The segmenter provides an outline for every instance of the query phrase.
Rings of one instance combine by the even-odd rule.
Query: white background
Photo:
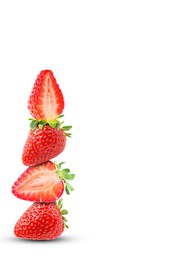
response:
[[[120,1],[104,0],[60,1],[56,0],[26,1],[0,1],[0,109],[1,113],[0,142],[1,159],[0,188],[0,242],[1,254],[6,250],[6,257],[13,256],[22,259],[49,259],[61,257],[63,259],[126,259],[130,260],[151,259],[185,259],[191,259],[191,105],[191,1],[162,0],[158,1]],[[73,124],[73,138],[68,141],[65,151],[57,159],[66,161],[68,167],[77,175],[72,185],[76,188],[69,198],[65,196],[65,205],[69,212],[68,218],[70,228],[57,240],[50,242],[38,242],[24,241],[14,238],[13,229],[16,221],[32,203],[16,199],[11,192],[11,187],[14,182],[25,169],[21,161],[22,149],[28,134],[30,113],[27,109],[28,98],[37,75],[43,68],[52,70],[64,94],[66,106],[64,111],[66,124]]]

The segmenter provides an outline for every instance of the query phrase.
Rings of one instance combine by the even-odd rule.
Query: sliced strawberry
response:
[[[57,165],[50,161],[36,166],[30,167],[24,171],[12,187],[12,193],[20,199],[36,202],[51,202],[55,201],[60,198],[66,188],[66,193],[69,194],[74,188],[69,184],[67,180],[73,180],[75,175],[70,173],[69,169],[61,169],[62,163]]]
[[[59,116],[62,112],[64,108],[64,99],[61,91],[51,70],[44,70],[40,72],[40,73],[37,77],[28,102],[28,108],[32,116],[36,119],[40,120],[44,120],[48,122],[53,121],[59,117]]]

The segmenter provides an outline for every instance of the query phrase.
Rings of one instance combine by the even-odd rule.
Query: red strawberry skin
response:
[[[64,183],[59,177],[56,171],[56,167],[54,163],[50,161],[47,162],[36,166],[33,166],[30,167],[25,170],[14,184],[12,187],[12,192],[17,198],[30,201],[37,202],[53,202],[60,198],[64,191]]]
[[[59,155],[64,150],[66,143],[66,137],[65,132],[61,129],[57,127],[53,128],[46,124],[47,125],[43,126],[42,130],[37,127],[33,130],[30,130],[29,134],[23,149],[22,157],[22,161],[24,165],[28,166],[32,166],[43,163]]]
[[[14,228],[14,233],[16,237],[25,239],[34,240],[52,240],[57,238],[63,233],[64,229],[64,225],[61,212],[60,211],[55,203],[33,203],[24,213],[21,217],[17,222]]]
[[[61,91],[51,70],[45,70],[41,71],[39,75],[38,75],[33,87],[31,94],[28,101],[28,108],[31,114],[35,119],[39,120],[52,121],[56,119],[62,112],[64,108],[65,104],[64,103],[64,99]]]

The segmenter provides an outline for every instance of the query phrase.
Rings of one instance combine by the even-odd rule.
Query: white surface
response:
[[[6,249],[7,255],[28,259],[40,258],[49,259],[60,256],[64,259],[125,259],[131,260],[150,259],[182,259],[186,260],[191,258],[190,244],[191,240],[191,79],[191,36],[190,32],[191,20],[191,8],[190,1],[108,1],[104,0],[90,1],[18,1],[0,1],[0,26],[1,30],[0,53],[1,89],[0,100],[1,122],[0,135],[1,153],[0,196],[0,242],[1,252]],[[65,196],[70,228],[59,240],[52,242],[32,242],[15,239],[13,233],[14,224],[31,203],[16,199],[11,193],[11,185],[25,169],[21,161],[22,149],[28,133],[28,118],[27,101],[36,76],[43,68],[52,70],[64,94],[66,103],[65,112],[66,123],[73,125],[73,138],[67,142],[66,150],[58,159],[66,161],[71,170],[76,173],[76,179],[73,183],[76,189],[69,198]],[[23,250],[28,253],[25,257]]]

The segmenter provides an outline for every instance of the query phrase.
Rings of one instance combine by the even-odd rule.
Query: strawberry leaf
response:
[[[69,180],[73,180],[75,178],[75,174],[66,174],[65,177],[65,179]]]
[[[73,134],[69,133],[65,133],[66,136],[71,138],[71,135]]]
[[[40,130],[42,130],[44,125],[48,123],[47,122],[43,120],[41,120],[40,122],[39,120],[38,126]]]
[[[64,122],[63,120],[61,123],[60,121],[60,126],[65,123]]]
[[[38,121],[36,120],[32,120],[30,124],[31,131],[32,129],[33,131],[36,127],[38,123]]]
[[[69,222],[68,221],[64,216],[63,219],[65,222]]]
[[[68,168],[64,168],[66,169],[63,169],[64,173],[68,174],[70,171]]]
[[[68,211],[64,209],[62,210],[61,211],[62,215],[64,215],[68,214]]]
[[[68,131],[73,127],[71,126],[62,126],[62,128],[61,128],[64,132],[67,137],[71,137],[71,133],[66,132]]]
[[[59,129],[61,124],[58,120],[57,120],[57,125],[56,125]]]
[[[64,131],[68,131],[73,127],[71,126],[63,126],[62,129]]]
[[[59,178],[63,180],[65,184],[65,188],[66,194],[68,194],[69,196],[71,190],[72,192],[74,189],[70,184],[68,181],[69,180],[73,180],[75,178],[75,174],[70,173],[70,170],[68,168],[62,169],[61,168],[61,167],[63,163],[58,163],[60,164],[56,165],[57,171],[56,169],[56,173],[57,173]]]
[[[62,114],[57,118],[60,118],[64,116],[64,114]]]
[[[60,179],[65,179],[65,178],[70,171],[70,170],[66,168],[67,169],[62,169],[62,171],[60,165],[57,169],[57,172]]]
[[[69,228],[69,227],[64,221],[64,226],[65,228]]]
[[[60,115],[58,118],[52,121],[40,120],[35,119],[33,118],[29,118],[30,122],[31,120],[30,127],[33,130],[38,126],[40,130],[42,130],[44,125],[49,124],[51,128],[55,128],[58,127],[58,128],[63,130],[67,137],[71,137],[71,133],[65,133],[68,131],[73,127],[71,126],[62,126],[61,128],[61,125],[65,122],[63,121],[61,122],[57,119],[59,119],[65,115]]]
[[[38,126],[41,131],[43,129],[43,125],[39,124]]]
[[[65,190],[67,195],[70,195],[70,192],[67,186],[66,185]]]
[[[69,183],[69,182],[65,180],[65,183],[66,187],[69,191],[73,191],[74,189]]]
[[[58,164],[55,163],[57,168],[57,172],[58,171],[60,170],[62,166],[65,162],[62,162]]]
[[[61,198],[57,203],[56,201],[57,206],[59,209],[62,215],[62,217],[64,225],[65,228],[69,228],[68,227],[66,223],[67,221],[68,223],[68,221],[65,216],[66,214],[67,216],[68,212],[66,209],[62,209],[63,205],[63,199]]]
[[[39,123],[43,125],[47,124],[47,121],[43,120],[40,120]]]
[[[56,127],[58,123],[56,121],[54,122],[49,122],[50,127],[55,128]]]
[[[63,198],[61,198],[57,203],[58,208],[61,210],[62,208],[62,206],[63,202],[62,204]]]

